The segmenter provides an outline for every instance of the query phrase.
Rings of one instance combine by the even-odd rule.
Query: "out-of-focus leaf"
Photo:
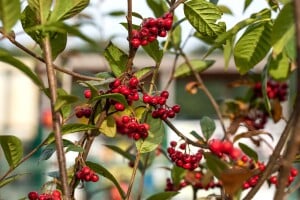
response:
[[[4,153],[6,160],[11,168],[15,167],[22,158],[23,154],[23,146],[21,140],[15,136],[11,135],[0,135],[0,144]]]
[[[223,161],[211,153],[204,153],[204,157],[205,157],[208,169],[218,178],[220,178],[222,173],[229,168],[227,164]]]
[[[211,60],[191,60],[190,63],[195,71],[198,73],[199,73],[205,70],[214,64],[215,61]],[[186,62],[184,62],[176,68],[174,75],[175,79],[176,78],[184,76],[187,76],[192,74],[192,72],[189,66]]]
[[[234,137],[233,142],[234,142],[242,138],[250,138],[254,136],[261,135],[268,135],[273,141],[274,139],[272,135],[272,134],[269,133],[264,131],[259,130],[255,130],[253,131],[249,131],[241,133],[240,133]]]
[[[258,155],[255,151],[245,144],[241,143],[238,143],[238,144],[240,148],[245,154],[251,158],[256,161],[258,161]]]
[[[15,25],[19,18],[21,10],[21,4],[19,0],[0,0],[0,21],[2,24],[3,31],[8,34],[11,30],[14,25]]]
[[[8,184],[24,176],[25,175],[29,174],[27,173],[23,173],[21,174],[17,174],[10,176],[6,178],[0,182],[0,188],[3,187]]]
[[[117,131],[116,127],[116,123],[115,120],[112,115],[110,115],[107,117],[106,118],[101,125],[99,129],[99,131],[108,137],[115,137]]]
[[[157,40],[154,41],[145,46],[142,46],[145,52],[157,63],[159,63],[161,60],[163,56],[163,52],[160,48]]]
[[[135,76],[140,80],[144,79],[145,78],[151,74],[152,74],[155,68],[156,67],[145,67],[135,72],[134,75]]]
[[[200,124],[202,132],[207,142],[209,140],[216,128],[215,121],[210,118],[206,116],[204,116],[204,117],[200,119]]]
[[[161,193],[157,193],[152,195],[145,200],[169,200],[173,197],[177,195],[180,192],[159,192]]]

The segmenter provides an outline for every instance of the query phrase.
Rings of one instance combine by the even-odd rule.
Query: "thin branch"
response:
[[[55,111],[55,104],[57,97],[57,82],[55,74],[55,70],[52,61],[52,55],[51,46],[49,38],[49,36],[46,36],[43,40],[43,51],[45,58],[46,67],[47,73],[48,83],[50,91],[50,100],[52,115],[53,124],[53,128],[55,139],[55,143],[57,155],[57,160],[59,168],[61,182],[64,199],[69,200],[71,199],[70,193],[70,189],[68,183],[68,177],[66,167],[66,160],[64,152],[64,148],[63,143],[61,131],[61,124],[60,120],[62,119],[61,113],[57,111]]]
[[[131,193],[133,186],[134,181],[138,167],[141,155],[141,154],[138,150],[136,157],[134,165],[133,170],[130,181],[129,180],[129,184],[127,192],[125,199],[125,200],[129,200],[130,198]]]
[[[44,63],[45,63],[45,59],[36,54],[34,52],[27,48],[17,41],[16,41],[14,37],[10,35],[4,35],[4,34],[0,29],[0,33],[3,34],[3,37],[7,38],[9,41],[24,52],[36,59]],[[103,80],[96,77],[93,77],[79,74],[75,72],[71,71],[68,70],[58,66],[54,64],[53,65],[53,66],[56,70],[69,75],[76,78],[80,80],[91,80],[100,81]]]
[[[217,115],[220,121],[221,125],[222,128],[226,138],[230,136],[227,133],[224,123],[220,109],[214,98],[210,92],[205,85],[200,75],[194,69],[188,58],[184,52],[180,48],[180,53],[184,59],[186,63],[192,72],[194,76],[199,84],[199,86],[205,94],[207,96],[216,112]]]
[[[173,4],[169,10],[169,12],[173,12],[180,4],[185,2],[187,0],[179,0],[177,1]]]
[[[297,69],[297,90],[296,94],[297,94],[295,102],[294,111],[295,115],[290,117],[294,117],[293,123],[293,127],[290,139],[286,148],[287,148],[284,156],[283,157],[283,161],[281,167],[279,171],[278,186],[275,195],[275,200],[280,200],[284,198],[285,194],[285,190],[289,175],[290,175],[290,169],[297,153],[299,152],[300,140],[300,66],[300,23],[300,2],[299,0],[295,0],[293,1],[294,7],[294,11],[296,31],[296,45],[297,55],[296,59]]]

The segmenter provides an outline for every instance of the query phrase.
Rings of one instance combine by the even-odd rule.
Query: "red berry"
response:
[[[169,92],[164,90],[164,91],[161,92],[160,96],[166,98],[166,100],[169,96]]]
[[[172,108],[172,109],[175,113],[179,113],[181,108],[179,105],[174,105]]]
[[[170,118],[174,118],[176,114],[175,113],[174,111],[170,110],[167,112],[168,117]]]
[[[219,155],[222,151],[222,146],[223,148],[222,143],[222,141],[218,139],[213,139],[209,141],[209,148],[211,151],[213,153],[217,155]]]
[[[160,30],[158,34],[160,37],[165,37],[167,34],[168,33],[164,30]]]
[[[151,103],[152,99],[152,97],[147,94],[144,94],[143,97],[143,102],[147,104],[150,103]]]
[[[91,170],[88,166],[84,166],[81,170],[83,174],[88,175],[86,174],[90,174]]]
[[[136,88],[138,86],[139,82],[139,81],[136,77],[132,77],[129,81],[129,87],[134,88]]]
[[[52,192],[52,196],[57,197],[61,197],[61,194],[59,190],[53,190]]]
[[[241,155],[241,151],[239,149],[235,148],[233,148],[233,149],[230,153],[230,155],[231,159],[235,160],[239,158]]]
[[[94,182],[98,182],[99,178],[100,177],[96,174],[93,174],[91,178],[91,181]]]
[[[140,39],[136,38],[134,38],[131,40],[131,44],[134,48],[138,48],[141,44],[141,43]]]
[[[278,182],[277,176],[272,176],[269,178],[269,182],[272,184],[275,184],[275,186]]]
[[[233,145],[231,141],[225,140],[222,142],[222,152],[228,154],[230,154],[231,153],[233,149]]]
[[[183,150],[187,149],[186,148],[186,143],[181,143],[183,144],[180,144],[179,148]]]
[[[171,147],[176,147],[177,146],[177,142],[175,141],[171,141],[170,143]]]
[[[28,198],[31,200],[38,200],[39,196],[39,194],[37,192],[33,191],[28,193]]]
[[[84,89],[84,94],[85,98],[89,99],[90,97],[91,99],[92,93],[90,89],[86,89],[85,91]]]
[[[165,30],[170,30],[172,27],[173,20],[169,18],[168,18],[164,20],[163,26]]]
[[[115,103],[114,106],[117,111],[122,111],[126,108],[125,107],[122,103],[117,102],[119,103]]]
[[[126,124],[130,121],[130,117],[128,116],[123,116],[122,119],[122,123]]]
[[[294,177],[298,175],[298,170],[295,168],[291,168],[290,173],[291,176]]]

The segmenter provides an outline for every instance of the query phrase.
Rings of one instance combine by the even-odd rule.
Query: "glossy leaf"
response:
[[[293,11],[293,7],[292,3],[289,3],[284,6],[280,12],[274,23],[273,30],[271,36],[271,41],[273,48],[273,56],[276,56],[281,53],[291,38],[293,38],[295,34],[295,28]]]
[[[173,199],[171,198],[175,196],[180,192],[159,192],[161,193],[157,193],[152,195],[145,200],[168,200]]]
[[[50,9],[52,4],[52,0],[28,0],[28,4],[31,9],[37,14],[38,18],[39,19],[41,24],[45,24],[46,23],[48,18],[50,14]]]
[[[107,117],[106,118],[101,125],[99,129],[99,131],[108,137],[115,137],[117,131],[116,127],[116,123],[115,120],[112,115],[110,115]]]
[[[168,7],[165,0],[147,0],[146,2],[153,12],[156,18],[161,17],[164,13],[168,11]]]
[[[113,175],[104,167],[99,164],[88,161],[87,163],[86,161],[87,166],[88,166],[94,171],[98,174],[108,179],[113,182],[113,183],[117,188],[119,192],[119,193],[124,200],[125,196],[125,193],[119,184],[119,183]]]
[[[61,132],[63,135],[78,132],[92,130],[96,128],[95,126],[86,124],[81,124],[76,123],[72,124],[66,124],[62,126],[61,131]],[[45,141],[45,144],[49,144],[53,142],[55,140],[54,135],[53,131],[52,134],[51,132]]]
[[[89,0],[58,0],[60,1],[55,1],[55,3],[53,11],[51,14],[50,21],[51,22],[61,21],[72,17],[76,15],[82,11],[82,10],[88,6],[89,2]]]
[[[289,74],[290,74],[290,70],[291,66],[290,59],[286,56],[285,52],[283,52],[280,54],[275,58],[272,57],[268,67],[269,74],[273,79],[278,80],[283,80],[287,79]]]
[[[22,158],[23,154],[23,148],[21,140],[15,136],[11,135],[0,135],[0,144],[4,153],[6,160],[11,168],[15,167]]]
[[[203,35],[204,35],[210,38],[215,38],[226,30],[225,23],[221,22],[216,22],[221,18],[222,14],[222,13],[219,8],[215,5],[205,0],[193,0],[186,2],[184,5],[184,13],[186,17],[192,26],[199,32]]]
[[[120,76],[121,74],[125,72],[127,63],[128,57],[124,52],[112,43],[109,43],[105,50],[104,55],[106,59],[109,63],[110,67],[112,71],[116,77]]]
[[[91,100],[93,100],[93,102],[96,101],[103,99],[112,99],[121,103],[126,106],[128,106],[128,104],[126,98],[124,97],[125,96],[119,93],[111,93],[109,94],[105,94],[97,96]]]
[[[55,103],[54,109],[56,110],[54,111],[57,111],[63,107],[63,106],[71,104],[77,102],[78,100],[77,96],[69,95],[59,95]]]
[[[18,0],[0,0],[0,22],[2,22],[2,27],[4,32],[8,34],[11,30],[18,20],[20,15],[21,9],[20,1]]]
[[[186,170],[181,167],[179,167],[175,165],[174,164],[171,170],[171,177],[174,184],[175,185],[177,185],[177,187],[185,176],[186,174]]]
[[[17,174],[10,176],[6,178],[0,182],[0,188],[3,187],[8,184],[24,176],[25,175],[27,175],[27,173],[22,173],[24,174]]]
[[[200,144],[204,143],[205,140],[195,131],[191,131],[190,134],[195,137],[198,141],[198,143],[202,143]]]
[[[142,46],[145,52],[157,63],[159,63],[161,60],[163,56],[163,52],[160,48],[157,40],[154,41],[145,46]]]
[[[200,119],[200,123],[202,132],[206,140],[209,140],[216,128],[215,121],[210,118],[206,116],[204,116],[204,117]]]
[[[256,161],[258,161],[258,154],[251,148],[245,144],[241,143],[238,143],[239,146],[244,153],[251,158]]]
[[[226,163],[211,153],[204,153],[204,157],[205,157],[208,169],[218,178],[220,178],[221,174],[227,169],[229,168]]]
[[[152,74],[155,68],[156,67],[145,67],[135,72],[134,75],[135,76],[140,80],[145,78],[149,76],[151,74]]]
[[[195,71],[199,73],[205,70],[214,64],[215,61],[211,60],[191,60],[190,63]],[[184,76],[187,76],[192,74],[192,72],[188,64],[184,62],[175,69],[174,77],[176,78]]]
[[[257,64],[266,56],[269,51],[271,46],[270,41],[271,36],[272,32],[271,31],[272,27],[270,23],[266,22],[267,23],[261,23],[250,26],[241,37],[236,44],[234,50],[234,57],[235,63],[237,68],[241,74],[245,74]]]
[[[157,147],[162,141],[164,134],[165,131],[164,126],[161,120],[162,119],[156,119],[152,118],[151,114],[147,114],[147,119],[145,123],[149,124],[150,128],[150,129],[148,132],[148,137],[144,140],[138,140],[136,143],[137,148],[140,153],[145,153],[150,152],[156,149]]]
[[[38,13],[35,12],[30,6],[26,6],[26,7],[21,14],[21,23],[24,30],[37,44],[40,44],[43,37],[42,31],[40,30],[33,30],[36,26],[40,25],[38,17]]]

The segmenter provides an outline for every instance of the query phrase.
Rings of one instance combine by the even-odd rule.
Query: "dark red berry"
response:
[[[137,49],[141,44],[141,43],[140,39],[136,38],[133,38],[131,41],[131,45],[135,48]]]
[[[174,105],[172,108],[172,109],[175,113],[179,113],[181,108],[179,105]]]
[[[37,192],[33,191],[28,193],[28,198],[31,200],[38,200],[39,198],[39,194]]]
[[[126,108],[125,107],[122,103],[117,102],[119,103],[115,103],[114,106],[117,111],[122,111]]]

